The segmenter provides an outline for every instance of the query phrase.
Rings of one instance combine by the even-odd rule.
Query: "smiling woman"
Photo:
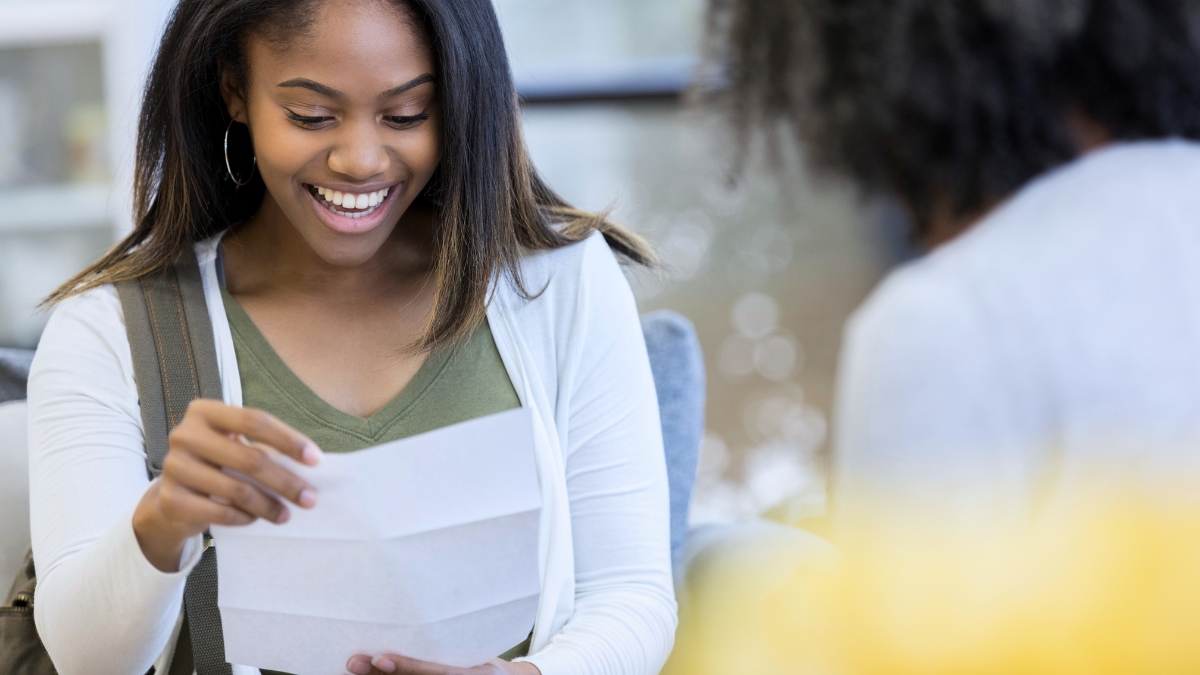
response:
[[[195,595],[188,573],[217,564],[200,539],[209,526],[288,521],[291,508],[320,508],[315,487],[266,457],[276,451],[315,465],[324,452],[349,452],[516,407],[532,408],[542,504],[539,544],[540,598],[529,639],[490,663],[466,670],[413,661],[401,653],[353,655],[345,668],[355,673],[656,673],[670,650],[675,622],[668,544],[667,488],[655,394],[633,298],[613,253],[648,264],[654,256],[640,239],[604,218],[569,206],[538,178],[521,139],[516,98],[496,17],[489,0],[182,0],[170,20],[149,79],[140,120],[134,231],[106,256],[59,289],[30,378],[31,527],[38,566],[37,630],[60,675],[157,672],[250,675],[258,669],[225,663],[214,593]],[[192,256],[198,261],[221,379],[222,401],[195,401],[171,434],[161,479],[146,478],[147,441],[121,302],[113,284],[154,274]],[[186,619],[180,619],[184,583],[189,585]]]
[[[426,348],[462,337],[482,316],[483,298],[491,278],[503,271],[523,289],[518,262],[522,249],[543,250],[565,246],[599,229],[614,251],[638,263],[653,263],[654,255],[641,239],[601,217],[572,208],[542,181],[530,163],[521,136],[516,98],[500,31],[490,2],[441,3],[422,0],[371,3],[255,0],[181,1],[165,34],[148,83],[140,121],[133,232],[104,257],[50,295],[49,304],[97,286],[139,276],[168,265],[187,242],[202,240],[249,218],[271,203],[263,174],[239,190],[242,166],[224,172],[221,139],[246,102],[236,93],[250,83],[249,63],[284,65],[313,74],[276,80],[276,85],[250,88],[273,115],[254,126],[254,151],[260,164],[271,142],[303,142],[301,136],[283,135],[275,123],[287,119],[293,129],[345,133],[364,129],[357,97],[369,99],[373,134],[394,130],[392,152],[415,152],[417,139],[434,142],[436,175],[410,178],[401,205],[391,212],[397,219],[413,202],[438,210],[439,226],[433,250],[438,303],[421,341]],[[360,146],[330,147],[329,168],[334,171]],[[362,181],[340,176],[342,191],[363,192]],[[362,80],[358,84],[385,88],[349,92],[343,82]],[[371,22],[385,8],[390,18],[381,24]],[[355,58],[367,60],[349,70],[342,68]],[[311,49],[324,38],[328,52]],[[383,84],[384,74],[401,81]],[[416,80],[402,79],[411,70]]]
[[[307,191],[330,212],[343,218],[324,217],[326,224],[338,231],[359,232],[371,230],[379,224],[396,200],[386,200],[392,188],[403,187],[394,184],[369,192],[366,185],[351,186],[343,191],[321,185],[305,184]],[[381,117],[385,124],[397,130],[411,129],[430,119],[431,115],[428,109],[432,102],[428,93],[419,91],[410,93],[414,89],[434,82],[433,75],[426,73],[378,95],[378,102],[391,106]],[[319,113],[331,111],[329,106],[321,107],[319,100],[345,102],[348,94],[302,77],[280,82],[279,88],[305,89],[315,93],[319,99],[314,105],[302,102],[304,97],[300,96],[292,107],[282,104],[288,119],[305,129],[316,130],[327,127],[336,120],[336,116]],[[378,217],[361,223],[346,223],[344,218],[357,219],[378,212]],[[235,99],[239,96],[236,85],[230,81],[230,97]],[[399,114],[405,107],[422,111],[414,114]],[[304,115],[294,109],[311,109],[314,114]],[[436,144],[436,139],[425,138],[426,144]],[[406,93],[405,100],[396,101]],[[401,195],[398,188],[394,195]],[[425,158],[425,164],[429,164],[429,158]]]

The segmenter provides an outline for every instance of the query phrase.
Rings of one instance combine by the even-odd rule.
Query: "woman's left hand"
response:
[[[540,675],[539,669],[530,662],[508,662],[497,658],[485,664],[469,668],[460,668],[431,663],[396,655],[385,654],[374,658],[364,655],[356,655],[347,662],[347,670],[355,675]]]

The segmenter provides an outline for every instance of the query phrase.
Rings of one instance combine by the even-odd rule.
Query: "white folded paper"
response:
[[[292,506],[290,522],[280,526],[260,521],[245,527],[212,527],[218,562],[218,598],[228,662],[304,675],[337,675],[352,655],[392,653],[463,668],[484,663],[524,641],[533,626],[539,596],[538,525],[541,504],[530,412],[523,407],[352,453],[325,455],[318,467],[307,467],[285,458],[279,460],[317,487],[317,506],[309,511]]]

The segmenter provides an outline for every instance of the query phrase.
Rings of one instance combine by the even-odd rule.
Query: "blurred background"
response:
[[[750,153],[741,172],[723,121],[693,102],[686,92],[698,73],[704,26],[704,0],[496,0],[524,110],[527,143],[547,182],[580,207],[607,211],[658,245],[668,266],[659,274],[629,270],[642,311],[670,307],[694,321],[705,352],[708,375],[708,427],[691,517],[694,523],[722,522],[761,513],[793,523],[822,513],[824,506],[824,462],[839,341],[846,318],[888,268],[910,255],[899,216],[884,206],[861,206],[847,185],[805,177],[796,157],[784,157],[783,176],[771,170],[763,153]],[[173,3],[168,0],[0,0],[0,233],[0,346],[33,347],[47,318],[35,308],[42,297],[105,250],[129,229],[129,186],[140,88],[160,30]]]

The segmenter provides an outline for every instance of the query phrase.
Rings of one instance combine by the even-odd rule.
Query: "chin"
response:
[[[318,225],[321,229],[305,237],[313,251],[328,264],[340,267],[353,267],[365,264],[377,254],[387,241],[394,225],[378,227],[370,231],[357,234],[347,234],[334,232]]]

